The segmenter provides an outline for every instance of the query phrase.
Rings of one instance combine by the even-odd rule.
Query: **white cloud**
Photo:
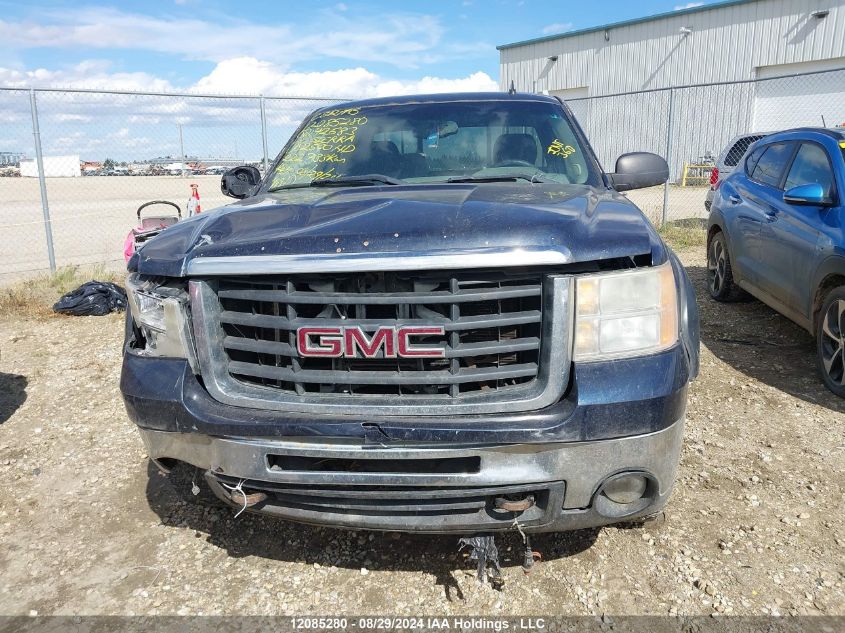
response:
[[[499,90],[497,82],[485,73],[480,71],[463,78],[449,79],[427,76],[415,81],[382,81],[376,85],[374,91],[376,96],[386,96],[400,94],[415,94],[457,92],[495,92]]]
[[[542,33],[546,35],[561,33],[572,30],[573,25],[570,21],[566,23],[553,23],[546,26],[542,29]]]
[[[0,67],[0,86],[16,88],[41,87],[106,89],[136,91],[172,92],[183,91],[206,94],[245,94],[254,95],[359,98],[404,94],[462,91],[497,91],[497,82],[484,72],[476,72],[464,77],[450,78],[427,76],[412,80],[400,80],[383,77],[363,67],[358,67],[316,72],[292,72],[277,64],[251,57],[239,57],[220,61],[211,72],[192,85],[176,87],[167,80],[145,73],[109,72],[109,63],[99,61],[86,61],[64,70],[41,69],[22,71]],[[187,114],[188,106],[182,101],[169,100],[145,109],[144,116],[172,116]],[[63,116],[82,116],[89,113],[70,113]]]
[[[402,67],[415,67],[422,63],[448,59],[457,52],[464,54],[493,50],[492,46],[479,42],[462,43],[459,47],[443,41],[444,28],[438,16],[412,13],[378,14],[377,19],[365,13],[336,10],[314,11],[311,22],[296,25],[259,23],[236,19],[189,18],[167,15],[157,17],[110,8],[84,7],[41,11],[37,21],[0,21],[0,41],[10,48],[22,49],[39,48],[125,49],[146,50],[173,55],[179,58],[219,62],[232,57],[253,57],[290,65],[307,60],[331,58],[361,62],[380,62]]]
[[[499,86],[487,73],[477,72],[465,77],[455,79],[426,76],[416,80],[394,80],[384,78],[362,67],[318,72],[287,72],[282,68],[269,62],[247,57],[224,60],[216,66],[214,70],[191,87],[191,91],[215,94],[231,93],[234,85],[244,94],[263,94],[269,96],[286,96],[339,97],[355,98],[431,92],[473,91],[497,91]]]
[[[0,67],[0,87],[23,88],[48,86],[59,87],[90,88],[106,88],[118,90],[151,91],[171,91],[175,89],[168,81],[143,72],[109,72],[110,63],[97,60],[85,61],[63,70],[50,70],[42,68],[33,70],[18,70]]]
[[[210,94],[242,94],[274,96],[301,96],[304,100],[268,99],[266,105],[270,142],[274,152],[282,145],[304,116],[317,107],[331,102],[314,100],[307,97],[363,98],[401,94],[498,90],[497,82],[483,71],[452,78],[430,76],[401,80],[382,76],[362,66],[319,72],[290,72],[284,67],[262,59],[242,57],[220,61],[209,74],[191,85],[175,85],[165,79],[144,73],[110,72],[108,62],[89,61],[64,69],[19,70],[0,67],[0,87],[28,88],[33,87],[112,89],[132,91],[187,92],[197,96],[116,95],[101,93],[48,92],[38,94],[39,115],[42,123],[44,151],[49,154],[76,154],[88,158],[118,157],[136,159],[175,154],[179,150],[175,124],[183,124],[190,152],[220,156],[259,156],[261,151],[257,100],[199,96]],[[27,93],[0,91],[0,124],[19,137],[3,147],[31,148],[31,139],[29,101]]]
[[[698,7],[703,5],[704,3],[700,1],[697,2],[689,2],[686,4],[673,6],[675,11]]]

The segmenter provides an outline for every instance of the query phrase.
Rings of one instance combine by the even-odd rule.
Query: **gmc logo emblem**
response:
[[[414,326],[380,327],[370,336],[357,326],[345,327],[302,327],[297,329],[297,348],[301,357],[346,358],[376,358],[382,350],[384,358],[445,358],[445,348],[441,347],[426,346],[413,342],[413,338],[421,336],[442,335],[446,332],[444,327],[420,327]]]

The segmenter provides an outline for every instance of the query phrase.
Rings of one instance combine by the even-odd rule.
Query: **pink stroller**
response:
[[[178,205],[170,201],[156,200],[141,205],[137,211],[139,226],[130,230],[124,242],[124,255],[127,263],[135,251],[139,250],[145,242],[157,235],[164,229],[178,222],[181,218],[181,211]],[[142,217],[142,211],[146,208],[155,205],[168,205],[176,208],[176,215],[167,215],[161,214]]]

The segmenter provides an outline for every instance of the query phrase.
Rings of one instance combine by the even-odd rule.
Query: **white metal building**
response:
[[[716,153],[736,134],[752,131],[768,131],[804,125],[834,125],[845,122],[845,71],[774,80],[770,78],[845,68],[845,0],[731,0],[500,46],[500,88],[529,92],[544,92],[566,99],[595,144],[602,162],[611,162],[619,152],[641,149],[668,155],[666,135],[656,132],[668,128],[668,112],[672,112],[672,173],[677,176],[681,163],[707,151]],[[614,117],[617,139],[610,145],[596,133]],[[700,86],[681,90],[667,90],[685,86]],[[625,97],[602,98],[632,92]],[[723,82],[745,83],[714,86]],[[620,129],[627,138],[619,140]]]
[[[518,91],[548,91],[566,98],[604,95],[648,89],[769,77],[816,70],[845,67],[845,0],[731,0],[725,2],[679,10],[648,17],[499,46],[501,67],[500,84],[506,90],[513,81]]]

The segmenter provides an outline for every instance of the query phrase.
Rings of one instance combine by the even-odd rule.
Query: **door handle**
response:
[[[729,201],[733,204],[737,204],[741,202],[741,198],[738,196],[734,195],[730,195],[729,197]]]

